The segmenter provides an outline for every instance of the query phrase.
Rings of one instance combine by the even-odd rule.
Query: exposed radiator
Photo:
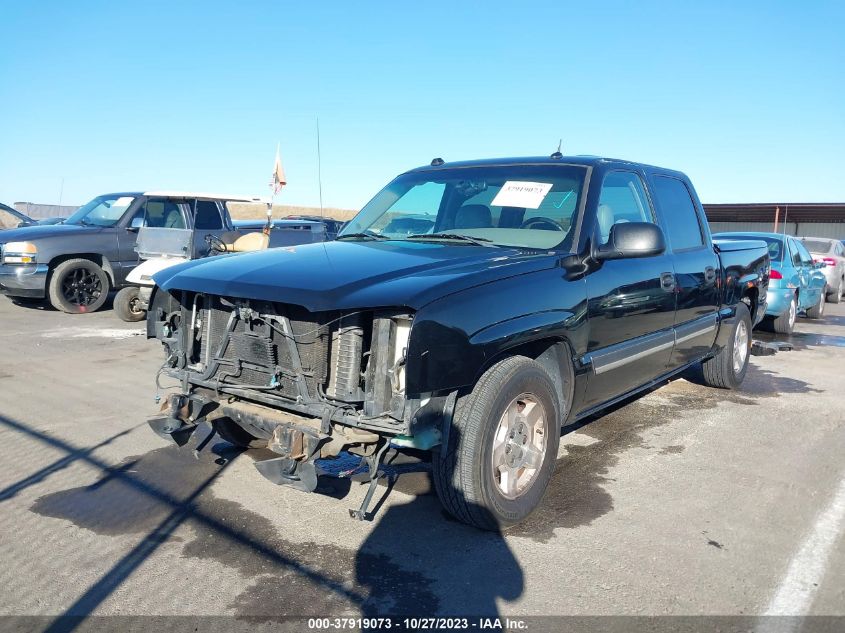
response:
[[[205,296],[199,312],[202,324],[198,347],[192,360],[198,371],[203,372],[213,365],[215,356],[223,361],[210,378],[222,385],[267,387],[274,386],[286,397],[296,398],[298,394],[296,383],[291,377],[295,372],[288,339],[282,332],[281,321],[272,319],[272,327],[258,318],[250,323],[238,318],[225,346],[220,354],[234,308],[223,299]],[[361,385],[362,360],[365,342],[365,331],[361,314],[351,315],[339,320],[337,313],[312,313],[298,306],[261,304],[252,306],[260,315],[272,314],[288,318],[310,397],[316,398],[321,388],[330,397],[346,401],[363,401]],[[282,369],[281,375],[277,377],[277,367]]]

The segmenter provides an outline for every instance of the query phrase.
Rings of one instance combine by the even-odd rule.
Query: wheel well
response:
[[[757,288],[750,288],[745,290],[740,300],[746,304],[751,315],[752,323],[755,323],[758,307],[759,292]]]
[[[492,366],[508,357],[517,356],[524,356],[536,361],[547,371],[555,385],[557,393],[566,399],[560,403],[562,425],[568,417],[573,400],[575,376],[572,360],[573,356],[572,349],[569,343],[563,339],[540,339],[509,348],[491,359],[480,369],[475,381]]]
[[[49,263],[49,271],[47,283],[49,284],[50,277],[57,266],[66,261],[73,259],[86,259],[93,262],[102,268],[108,277],[113,288],[115,283],[114,271],[109,260],[101,254],[93,253],[77,253],[75,254],[67,254],[58,256],[52,259]]]

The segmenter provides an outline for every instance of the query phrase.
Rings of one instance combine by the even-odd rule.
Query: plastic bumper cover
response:
[[[13,264],[0,264],[0,294],[9,296],[42,298],[46,297],[46,283],[49,269],[46,264],[25,265]]]
[[[767,305],[765,315],[778,317],[789,309],[789,305],[792,298],[795,294],[795,289],[789,288],[769,288],[767,295]]]

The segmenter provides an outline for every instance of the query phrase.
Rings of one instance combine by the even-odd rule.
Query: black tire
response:
[[[840,282],[838,290],[834,291],[827,295],[827,302],[837,304],[841,302],[843,294],[843,287],[845,287],[845,280],[840,280]]]
[[[103,306],[107,299],[110,287],[110,281],[103,269],[94,262],[87,259],[77,258],[62,262],[52,271],[48,287],[48,298],[53,307],[61,311],[72,314],[94,312]]]
[[[797,316],[798,307],[797,303],[797,299],[794,295],[791,300],[790,308],[784,313],[773,319],[771,323],[774,332],[784,334],[792,334]]]
[[[251,434],[230,418],[226,417],[220,417],[212,420],[212,425],[214,429],[221,438],[237,447],[244,448],[266,448],[269,440],[260,438]]]
[[[818,303],[814,306],[808,309],[806,313],[807,317],[813,319],[817,319],[822,317],[824,312],[826,299],[824,291],[820,295]]]
[[[118,317],[125,322],[137,322],[143,320],[146,315],[146,310],[139,307],[139,288],[135,286],[130,286],[122,289],[115,295],[113,302],[113,308]]]
[[[515,356],[499,362],[484,373],[471,392],[459,397],[455,409],[447,446],[432,456],[435,490],[447,512],[460,521],[485,530],[500,530],[524,520],[539,505],[554,470],[560,436],[561,417],[554,383],[540,363],[525,357]],[[525,484],[526,488],[509,498],[501,490],[493,464],[493,446],[500,419],[510,406],[520,407],[520,396],[528,396],[532,401],[532,408],[541,403],[542,423],[537,422],[546,438],[537,469],[525,468],[523,472],[534,471]],[[506,452],[512,457],[523,455],[517,435],[516,448]],[[514,441],[514,434],[505,432],[504,450]],[[531,431],[531,446],[538,432]],[[524,424],[525,429],[532,429],[531,424]],[[526,443],[523,435],[522,446]]]
[[[747,306],[742,302],[737,305],[735,318],[726,346],[714,357],[702,362],[702,372],[705,383],[712,387],[727,389],[735,389],[739,387],[745,376],[749,363],[752,340],[751,334],[752,326],[750,313]],[[740,344],[744,346],[744,353],[736,347]]]

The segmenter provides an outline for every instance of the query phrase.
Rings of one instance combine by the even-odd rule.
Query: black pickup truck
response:
[[[182,384],[149,423],[156,432],[182,446],[206,420],[221,437],[242,447],[267,447],[279,456],[255,464],[268,479],[313,492],[330,459],[358,455],[373,477],[365,500],[352,516],[365,517],[383,456],[391,449],[430,453],[436,490],[446,509],[460,521],[495,530],[521,521],[539,504],[554,469],[562,427],[702,362],[704,380],[714,387],[737,388],[746,373],[753,327],[764,315],[770,262],[765,244],[753,241],[713,244],[700,202],[683,173],[625,161],[554,155],[550,157],[444,163],[441,159],[398,176],[350,221],[335,242],[192,262],[159,273],[147,334],[164,342],[166,358],[162,371]]]

